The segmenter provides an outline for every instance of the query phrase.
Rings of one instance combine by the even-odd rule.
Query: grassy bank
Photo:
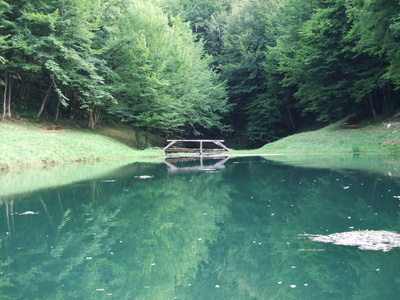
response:
[[[323,154],[334,153],[400,153],[400,121],[382,122],[366,125],[361,125],[360,127],[349,129],[343,127],[343,120],[337,123],[319,130],[296,134],[282,139],[273,143],[268,144],[261,148],[256,150],[250,151],[247,153],[262,154],[315,154],[319,153]]]
[[[47,130],[47,124],[34,124],[27,122],[23,122],[8,120],[0,123],[0,170],[11,170],[45,166],[86,162],[111,160],[122,159],[138,159],[146,157],[152,157],[163,156],[163,151],[149,150],[144,151],[136,150],[128,146],[129,140],[133,143],[135,138],[133,131],[130,136],[127,131],[121,130],[117,133],[110,129],[105,129],[97,131],[86,130],[80,130],[61,125],[60,130]]]
[[[75,163],[124,159],[133,159],[137,160],[147,158],[164,157],[164,152],[160,150],[135,150],[132,146],[141,146],[145,144],[143,136],[141,137],[128,127],[109,128],[109,127],[100,128],[95,131],[70,127],[66,124],[61,124],[60,130],[47,130],[47,124],[37,124],[12,120],[0,122],[0,170],[14,170],[53,165],[59,165]],[[342,121],[319,130],[296,134],[266,145],[260,149],[248,151],[231,151],[229,155],[272,154],[318,154],[361,153],[400,153],[400,121],[395,121],[366,125],[353,129],[344,129]],[[162,145],[164,141],[151,136],[150,142],[153,146],[157,144]]]

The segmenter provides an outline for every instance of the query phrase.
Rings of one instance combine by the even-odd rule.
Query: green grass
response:
[[[324,154],[333,153],[337,154],[342,153],[400,153],[400,123],[392,122],[390,128],[384,123],[378,123],[361,127],[357,129],[342,129],[343,121],[342,121],[319,130],[296,134],[266,145],[260,149],[249,151],[246,153],[259,154]]]
[[[90,130],[80,130],[63,128],[60,130],[47,130],[47,126],[38,124],[24,123],[12,121],[4,121],[0,123],[0,170],[10,170],[44,166],[98,161],[122,159],[138,159],[146,157],[157,157],[165,155],[161,150],[148,150],[144,151],[136,150],[113,138]]]
[[[116,128],[100,128],[96,131],[72,128],[67,125],[61,125],[61,130],[47,130],[47,124],[36,124],[12,120],[0,122],[0,170],[14,170],[53,165],[58,165],[87,162],[116,160],[121,159],[150,159],[164,157],[164,152],[160,150],[135,150],[130,146],[137,145],[144,145],[143,136],[138,140],[133,130],[123,126]],[[266,145],[259,149],[248,151],[230,151],[229,156],[244,155],[293,154],[299,155],[303,154],[390,153],[400,153],[400,123],[392,122],[389,129],[386,123],[378,123],[355,129],[342,129],[342,121],[319,130],[296,134]],[[164,141],[159,138],[151,137],[150,142],[162,146]]]

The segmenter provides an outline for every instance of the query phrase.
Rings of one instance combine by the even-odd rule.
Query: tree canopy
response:
[[[26,113],[37,110],[37,118],[44,112],[48,115],[54,112],[56,120],[60,113],[69,117],[87,117],[89,128],[98,124],[101,110],[109,117],[115,116],[120,120],[138,128],[163,134],[185,132],[198,133],[205,129],[215,128],[223,130],[221,117],[228,109],[225,87],[219,77],[209,66],[210,57],[204,53],[202,42],[196,42],[188,25],[177,18],[170,18],[150,1],[138,1],[61,0],[57,1],[1,1],[0,13],[3,17],[0,34],[2,84],[4,91],[4,118],[11,116],[11,106]]]
[[[2,119],[11,117],[14,112],[21,116],[56,121],[60,118],[86,119],[88,126],[93,128],[101,121],[124,122],[141,130],[165,136],[213,135],[231,131],[254,145],[261,145],[292,133],[313,122],[332,122],[350,115],[367,118],[391,114],[399,108],[400,62],[399,55],[400,5],[398,1],[342,0],[156,0],[109,0],[60,0],[50,1],[0,0],[0,88],[2,92]]]

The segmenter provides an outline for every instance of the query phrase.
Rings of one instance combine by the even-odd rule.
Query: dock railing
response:
[[[204,153],[211,153],[229,151],[231,150],[223,144],[224,140],[216,140],[198,139],[194,139],[192,140],[168,140],[166,141],[170,143],[165,147],[162,149],[167,153],[197,153],[197,151],[201,155]],[[177,143],[178,142],[185,142],[199,143],[199,148],[180,148],[170,147]],[[203,143],[212,143],[220,147],[220,148],[215,149],[205,148],[203,147]]]

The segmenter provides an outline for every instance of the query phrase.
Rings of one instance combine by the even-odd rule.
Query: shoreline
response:
[[[18,172],[31,169],[49,168],[57,166],[69,166],[92,163],[124,160],[143,161],[153,161],[175,156],[193,156],[186,153],[182,154],[167,155],[162,149],[151,149],[157,145],[164,145],[165,141],[163,138],[137,132],[129,126],[121,125],[114,127],[100,127],[96,130],[82,129],[71,123],[59,123],[60,130],[48,130],[48,123],[32,123],[26,120],[11,119],[0,122],[0,173],[13,172]],[[309,156],[356,155],[385,155],[400,154],[400,122],[391,122],[390,130],[383,122],[370,125],[357,129],[342,129],[343,120],[318,130],[300,133],[289,136],[268,144],[258,149],[248,150],[232,150],[221,155],[232,157],[259,156],[279,157],[286,156]],[[144,150],[135,150],[148,143],[148,148]]]
[[[129,159],[118,159],[71,164],[57,165],[49,167],[22,169],[6,172],[0,172],[0,185],[2,188],[0,192],[0,198],[15,196],[36,190],[43,190],[51,188],[58,188],[65,185],[102,179],[107,180],[115,180],[122,174],[131,173],[138,176],[143,175],[149,175],[143,173],[143,168],[139,163],[164,163],[165,156],[159,157]],[[263,154],[243,154],[227,155],[232,159],[236,158],[253,157],[259,156],[268,161],[267,168],[269,164],[282,164],[298,168],[317,169],[330,169],[342,173],[356,174],[360,171],[371,173],[380,178],[388,177],[400,179],[400,153],[396,154],[387,154],[379,153],[378,156],[375,154],[363,155],[346,155],[340,154],[330,155],[295,155],[273,154],[261,155]]]
[[[40,163],[28,164],[30,163],[17,163],[13,165],[3,166],[5,165],[0,165],[0,174],[11,172],[22,172],[32,170],[47,169],[55,167],[65,167],[92,164],[99,164],[119,162],[147,162],[151,163],[170,158],[199,157],[207,158],[208,157],[225,157],[227,156],[231,158],[240,157],[254,157],[258,156],[265,157],[281,157],[285,156],[290,157],[308,157],[317,156],[321,157],[332,156],[363,156],[376,155],[383,156],[388,155],[393,156],[400,155],[400,152],[363,152],[359,153],[341,152],[320,152],[298,153],[242,153],[245,152],[252,152],[255,150],[233,150],[233,153],[227,152],[220,155],[202,155],[202,156],[194,154],[189,155],[186,153],[171,155],[167,155],[159,153],[150,153],[156,150],[136,150],[132,149],[132,151],[142,153],[138,156],[102,158],[73,158],[69,160],[58,161],[49,159]]]

